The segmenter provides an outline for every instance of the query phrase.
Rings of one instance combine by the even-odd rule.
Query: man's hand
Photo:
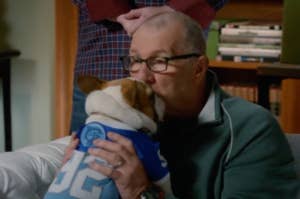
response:
[[[122,24],[122,25],[127,32],[130,37],[142,23],[149,18],[155,15],[161,14],[161,13],[174,11],[173,9],[168,6],[160,6],[158,7],[146,7],[137,9],[133,9],[129,12],[121,15],[117,17],[117,21]]]
[[[133,145],[131,141],[124,137],[118,134],[114,133],[108,133],[108,137],[113,141],[102,140],[98,139],[94,141],[94,145],[98,148],[90,148],[89,151],[90,154],[101,158],[107,161],[112,167],[105,166],[94,162],[89,166],[93,169],[100,172],[105,175],[112,178],[114,180],[122,198],[123,199],[133,199],[138,198],[140,194],[150,183],[146,173],[143,166],[136,153]]]
[[[76,148],[79,143],[79,139],[76,137],[76,133],[73,132],[71,136],[71,140],[68,146],[66,147],[64,156],[62,164],[63,166],[72,156],[73,152]]]

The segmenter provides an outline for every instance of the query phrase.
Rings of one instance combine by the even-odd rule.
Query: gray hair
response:
[[[158,29],[158,30],[166,27],[171,24],[178,23],[182,26],[182,32],[184,34],[179,34],[177,35],[182,35],[182,38],[180,38],[182,42],[180,42],[176,45],[176,49],[181,51],[190,53],[192,52],[196,53],[205,54],[206,48],[206,44],[202,28],[201,27],[198,22],[197,22],[188,16],[180,12],[173,11],[175,12],[168,12],[157,15],[154,16],[145,21],[143,25],[141,26],[150,26]]]

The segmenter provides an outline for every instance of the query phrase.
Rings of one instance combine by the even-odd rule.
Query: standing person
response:
[[[197,22],[201,24],[203,28],[207,30],[211,21],[215,16],[216,11],[222,7],[227,0],[137,0],[109,0],[104,2],[99,0],[73,0],[73,3],[79,7],[79,32],[78,47],[74,77],[73,102],[71,124],[71,131],[76,131],[84,122],[86,118],[84,107],[85,96],[78,88],[76,84],[77,77],[81,75],[90,75],[98,77],[105,80],[117,79],[128,75],[128,73],[124,73],[119,57],[128,54],[130,42],[130,36],[140,24],[142,24],[147,18],[160,13],[176,10],[183,12],[197,20]]]
[[[277,122],[270,112],[259,106],[239,98],[230,96],[223,91],[218,84],[215,75],[208,69],[208,60],[205,54],[205,41],[201,29],[197,23],[181,13],[175,12],[170,12],[152,17],[141,25],[133,35],[129,55],[122,58],[124,67],[134,78],[142,80],[149,84],[153,89],[166,102],[166,117],[158,129],[157,139],[160,143],[161,153],[167,160],[170,172],[172,188],[175,196],[181,199],[272,199],[294,199],[300,188],[299,179],[297,179],[292,155],[286,139]],[[90,167],[114,179],[123,199],[138,199],[153,194],[152,186],[138,158],[131,142],[126,138],[112,132],[108,136],[111,141],[99,140],[94,141],[97,148],[89,149],[90,154],[104,159],[113,164],[111,157],[118,157],[124,163],[116,169],[106,167],[95,162]]]

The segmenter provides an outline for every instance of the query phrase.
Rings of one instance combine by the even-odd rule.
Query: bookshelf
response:
[[[231,0],[226,6],[217,13],[216,19],[246,19],[260,21],[274,21],[282,23],[286,23],[286,17],[283,18],[286,8],[283,0]],[[231,81],[240,83],[241,84],[251,84],[258,85],[258,82],[262,80],[259,78],[258,69],[262,64],[257,62],[242,62],[222,61],[210,60],[210,68],[217,73],[220,83],[226,84]],[[281,112],[280,123],[284,132],[293,133],[300,133],[300,123],[297,121],[300,115],[300,103],[297,103],[296,93],[300,91],[300,80],[284,79],[286,80],[281,81],[281,88],[282,92],[281,96]]]
[[[216,18],[219,19],[242,19],[261,20],[278,21],[282,21],[283,11],[283,0],[231,0],[225,7],[218,12]]]
[[[210,60],[210,67],[215,68],[233,69],[246,70],[256,70],[257,68],[260,63],[254,62],[240,62],[224,61]]]

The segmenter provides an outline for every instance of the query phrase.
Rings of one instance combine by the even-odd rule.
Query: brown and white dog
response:
[[[170,178],[165,159],[160,155],[158,143],[152,141],[149,136],[153,135],[157,129],[157,122],[163,120],[164,110],[164,103],[153,91],[150,86],[141,81],[130,78],[119,79],[112,81],[104,81],[94,77],[79,77],[78,84],[80,88],[84,93],[88,94],[85,107],[88,117],[86,120],[86,126],[100,123],[104,129],[112,127],[114,129],[121,129],[121,132],[125,132],[126,136],[131,139],[148,175],[153,181],[156,184],[162,188],[168,198],[173,198],[170,182]],[[71,198],[87,198],[110,199],[119,198],[116,188],[112,180],[98,172],[94,171],[89,168],[87,163],[93,160],[97,159],[80,150],[75,150],[71,159],[64,165],[56,178],[52,183],[44,199]],[[88,136],[93,138],[96,130],[92,130]]]
[[[84,93],[88,94],[86,101],[86,112],[89,116],[85,123],[93,121],[101,121],[109,124],[116,125],[126,126],[126,128],[137,130],[140,129],[147,129],[152,133],[156,133],[157,122],[163,120],[164,108],[164,103],[152,90],[148,85],[143,82],[129,78],[120,79],[111,81],[104,81],[94,77],[79,77],[78,82],[79,87]]]

